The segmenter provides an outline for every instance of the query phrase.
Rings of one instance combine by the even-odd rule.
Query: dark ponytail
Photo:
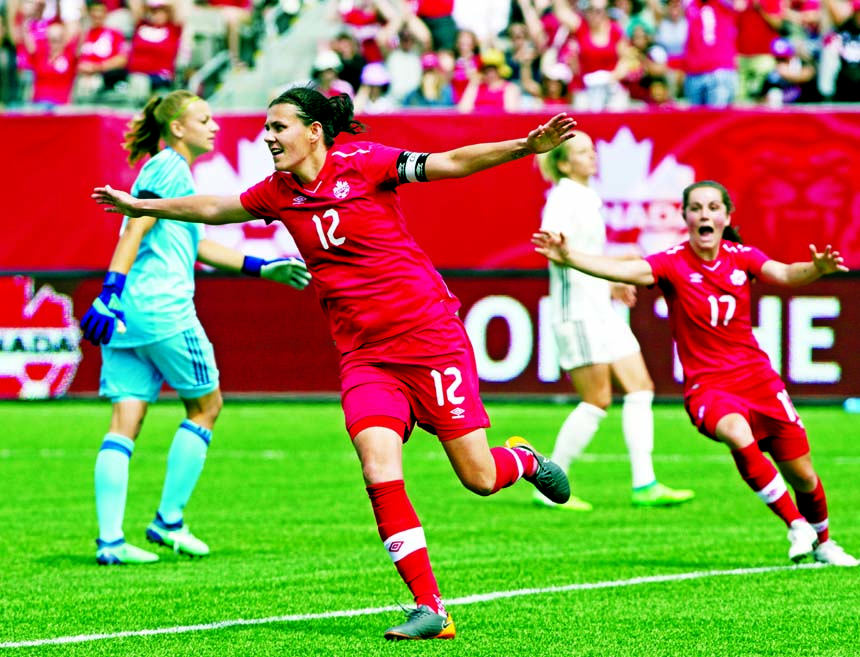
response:
[[[340,94],[329,99],[314,88],[307,87],[293,87],[282,93],[269,104],[270,108],[277,105],[288,104],[296,106],[298,118],[307,126],[317,121],[322,126],[326,148],[331,148],[337,135],[343,132],[350,134],[358,134],[364,131],[365,126],[354,118],[354,109],[352,99],[346,94]]]
[[[731,225],[726,225],[721,239],[741,244],[743,241],[739,233],[738,229]]]

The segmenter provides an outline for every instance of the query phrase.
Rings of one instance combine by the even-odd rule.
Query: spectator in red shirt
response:
[[[77,69],[76,44],[69,42],[66,27],[60,20],[49,24],[46,34],[46,41],[39,44],[31,58],[31,62],[34,76],[32,103],[48,109],[70,102]]]
[[[407,0],[407,4],[411,10],[426,26],[430,33],[432,41],[431,49],[435,51],[443,50],[453,53],[455,48],[455,41],[458,28],[453,16],[454,0]]]
[[[522,93],[518,85],[508,79],[511,74],[511,68],[505,63],[504,52],[490,48],[482,53],[480,59],[481,63],[480,70],[469,82],[458,104],[459,111],[466,112],[480,111],[485,112],[516,112],[520,107]]]
[[[22,0],[16,8],[10,5],[9,9],[10,13],[9,20],[11,37],[16,46],[17,60],[18,69],[24,71],[32,70],[31,58],[35,53],[38,46],[47,40],[47,32],[50,20],[45,17],[45,0]]]
[[[367,62],[383,61],[383,55],[376,40],[378,32],[387,25],[398,20],[398,13],[393,4],[388,0],[340,0],[337,4],[337,17],[344,26],[348,30],[354,35],[361,45],[363,55]]]
[[[123,33],[118,30],[106,26],[105,21],[108,14],[108,8],[104,0],[88,0],[87,7],[90,27],[83,37],[79,51],[77,87],[78,94],[86,97],[103,90],[108,91],[113,89],[118,82],[126,80],[128,75],[127,65],[130,47]]]
[[[581,77],[574,86],[585,89],[585,94],[577,94],[576,99],[583,109],[599,110],[608,107],[619,109],[626,107],[628,99],[626,92],[619,82],[629,73],[628,61],[625,56],[630,46],[622,27],[608,15],[608,0],[582,0],[579,4],[582,15],[572,8],[569,0],[555,0],[554,7],[558,19],[570,32],[572,38],[559,50],[558,59],[574,67],[574,60],[578,59],[578,71]]]
[[[137,23],[132,37],[131,50],[128,67],[129,72],[143,74],[149,78],[152,91],[172,88],[175,82],[176,70],[176,62],[179,51],[183,27],[180,19],[176,16],[174,6],[167,0],[146,0],[142,19]]]

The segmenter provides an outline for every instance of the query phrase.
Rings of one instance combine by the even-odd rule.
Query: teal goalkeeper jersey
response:
[[[163,219],[158,219],[151,230],[143,237],[138,254],[130,270],[121,299],[127,330],[124,334],[115,331],[109,346],[120,348],[138,347],[171,337],[198,323],[193,300],[195,286],[194,271],[199,241],[204,237],[203,225]],[[165,148],[145,163],[130,192],[137,197],[173,198],[192,195],[196,192],[189,165],[182,156],[170,148]],[[123,222],[123,231],[128,219]]]

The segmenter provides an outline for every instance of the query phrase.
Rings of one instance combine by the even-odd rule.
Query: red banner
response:
[[[785,261],[807,259],[809,243],[837,245],[853,268],[860,268],[860,142],[860,113],[855,111],[761,110],[707,110],[590,114],[579,116],[579,127],[593,135],[597,144],[602,174],[594,181],[605,202],[610,239],[622,250],[654,251],[678,240],[683,235],[678,209],[682,187],[696,179],[718,179],[728,187],[738,207],[732,218],[746,240],[764,249],[773,258]],[[128,189],[137,173],[127,166],[120,146],[128,115],[98,116],[0,116],[0,135],[6,167],[3,178],[3,238],[0,242],[0,271],[100,270],[105,268],[117,240],[118,219],[101,211],[88,197],[93,186],[106,183]],[[401,198],[411,230],[439,268],[543,268],[544,264],[532,251],[528,238],[538,222],[546,188],[530,157],[462,180],[403,186]],[[365,117],[371,130],[361,137],[419,151],[439,151],[474,142],[525,136],[545,115],[462,115],[433,113]],[[261,137],[263,118],[259,116],[221,116],[218,152],[197,163],[194,174],[201,192],[239,193],[271,172],[271,159]],[[260,255],[293,252],[294,245],[283,227],[254,223],[211,230],[212,238]]]
[[[242,278],[203,277],[198,280],[196,303],[201,320],[214,346],[225,393],[338,393],[337,356],[313,290],[299,292],[271,282]],[[860,325],[860,306],[854,301],[860,293],[860,279],[823,280],[801,290],[779,290],[755,284],[752,308],[757,337],[794,396],[828,398],[860,396],[860,361],[856,356],[856,326]],[[543,274],[512,277],[446,277],[451,289],[464,302],[461,313],[474,346],[484,393],[557,395],[571,393],[571,386],[558,369],[546,298],[548,282]],[[91,394],[97,393],[101,360],[97,349],[78,339],[77,329],[54,310],[41,329],[13,312],[0,332],[0,373],[5,363],[18,363],[29,347],[37,362],[80,362],[70,393]],[[661,298],[656,290],[641,289],[630,319],[660,396],[681,395],[680,375]],[[93,278],[80,282],[69,280],[49,281],[54,289],[72,297],[75,317],[80,317],[100,290],[100,280]],[[0,278],[0,291],[9,290],[9,295],[0,298],[0,307],[13,301],[21,307],[31,298]],[[30,335],[54,335],[55,339],[29,342],[14,339],[23,333]],[[56,300],[59,294],[42,286],[34,298]],[[54,356],[46,359],[41,352],[53,350]]]

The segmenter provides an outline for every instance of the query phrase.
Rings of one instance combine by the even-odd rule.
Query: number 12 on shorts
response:
[[[442,408],[445,404],[446,398],[449,403],[453,405],[458,405],[465,401],[465,397],[457,394],[458,389],[462,383],[462,375],[458,367],[447,367],[442,373],[437,370],[431,370],[430,374],[433,379],[436,393],[436,398],[437,404]]]

